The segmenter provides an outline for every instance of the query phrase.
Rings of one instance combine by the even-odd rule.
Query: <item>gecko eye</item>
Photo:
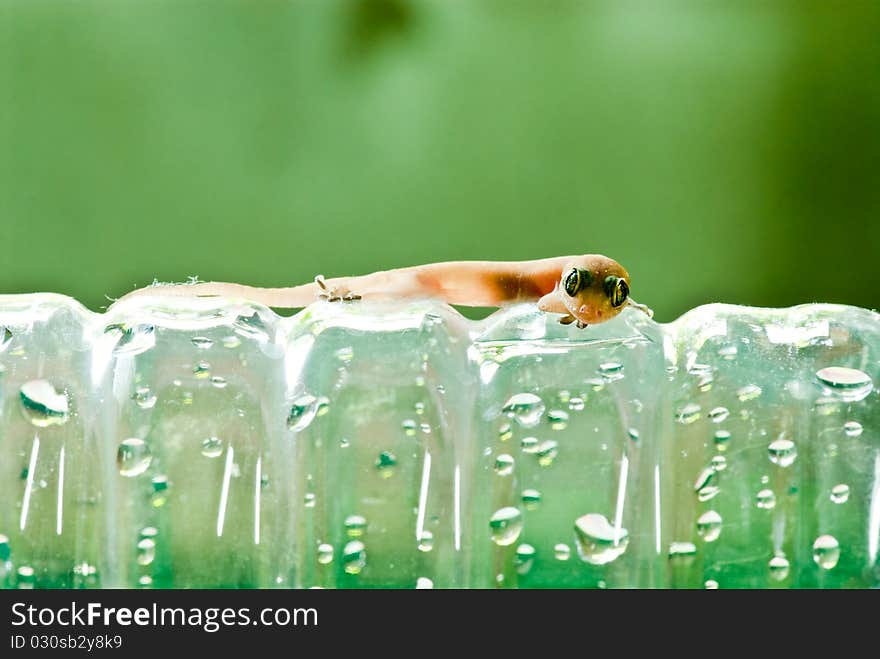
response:
[[[612,307],[616,308],[625,303],[629,294],[629,286],[623,278],[613,276],[609,276],[605,278],[604,286],[605,294],[609,297]]]
[[[589,270],[576,268],[572,268],[566,275],[563,281],[564,290],[569,297],[574,297],[579,292],[590,285],[592,282],[592,275]]]

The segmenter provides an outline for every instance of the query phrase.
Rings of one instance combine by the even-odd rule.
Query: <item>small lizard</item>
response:
[[[601,255],[581,255],[517,262],[463,261],[436,263],[377,272],[361,276],[326,279],[319,274],[312,283],[286,288],[258,288],[234,283],[210,282],[148,286],[125,295],[122,300],[137,296],[216,296],[245,299],[276,308],[301,308],[317,299],[345,302],[367,299],[399,300],[421,298],[437,298],[449,304],[464,306],[496,307],[506,303],[535,301],[541,311],[562,315],[560,324],[576,323],[579,328],[606,321],[616,316],[626,306],[632,306],[652,316],[654,312],[630,298],[630,277],[626,270],[614,260]]]

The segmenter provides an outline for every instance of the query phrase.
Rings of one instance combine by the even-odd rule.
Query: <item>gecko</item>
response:
[[[441,262],[376,272],[359,276],[326,279],[319,274],[312,283],[283,288],[264,288],[224,282],[199,282],[184,284],[159,284],[138,289],[125,295],[116,302],[139,296],[183,296],[240,298],[276,308],[302,308],[319,299],[335,302],[352,302],[363,299],[394,300],[433,298],[452,305],[480,307],[496,307],[515,302],[535,302],[542,312],[561,315],[559,321],[564,325],[575,323],[580,329],[610,320],[629,305],[653,317],[651,309],[634,301],[630,295],[630,276],[624,267],[609,257],[592,254],[513,262],[473,261]]]

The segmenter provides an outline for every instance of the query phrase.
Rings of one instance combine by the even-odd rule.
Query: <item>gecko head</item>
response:
[[[604,322],[616,316],[628,305],[637,306],[650,315],[650,310],[632,301],[630,297],[630,277],[625,268],[612,259],[599,255],[589,255],[572,260],[563,270],[557,289],[560,300],[567,311],[574,319],[588,325]]]

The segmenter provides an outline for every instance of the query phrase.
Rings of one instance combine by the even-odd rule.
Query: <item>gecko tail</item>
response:
[[[155,283],[150,286],[133,291],[116,300],[114,305],[135,297],[192,297],[196,298],[211,297],[218,297],[258,303],[272,308],[302,308],[317,299],[318,287],[315,283],[289,288],[259,288],[234,283],[193,281],[185,284],[165,284]]]

